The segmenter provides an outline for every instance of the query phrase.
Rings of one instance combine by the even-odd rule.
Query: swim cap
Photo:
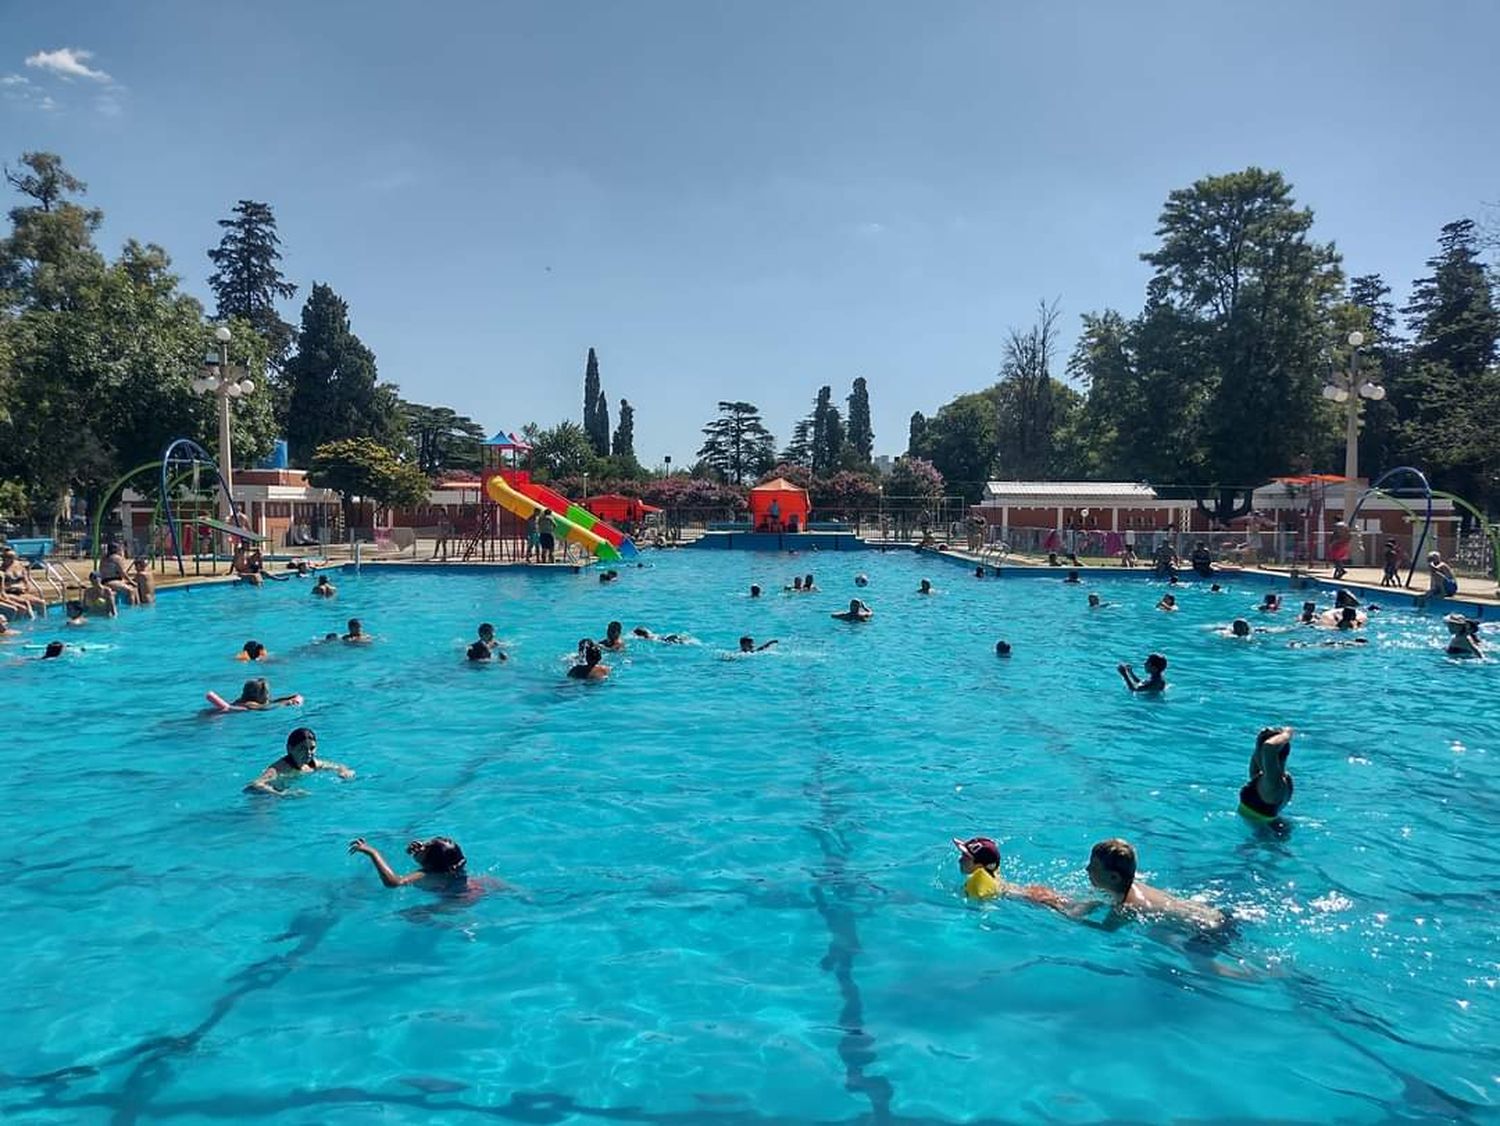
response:
[[[953,837],[953,843],[958,850],[966,854],[977,864],[982,866],[993,864],[998,866],[1000,862],[1000,854],[998,845],[993,839],[981,836],[963,840]]]

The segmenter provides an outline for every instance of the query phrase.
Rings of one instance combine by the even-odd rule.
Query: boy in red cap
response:
[[[980,836],[964,840],[953,838],[953,843],[959,852],[959,867],[965,877],[964,892],[967,897],[980,900],[1005,897],[1020,898],[1067,913],[1072,904],[1068,899],[1053,889],[1040,885],[1017,885],[1006,882],[1000,875],[1000,854],[998,844],[992,838]]]

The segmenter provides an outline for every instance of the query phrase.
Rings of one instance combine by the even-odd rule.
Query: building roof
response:
[[[1039,506],[1087,504],[1128,506],[1167,503],[1187,504],[1191,502],[1162,502],[1155,490],[1147,484],[1131,482],[1064,481],[1053,482],[1037,481],[991,481],[986,484],[981,504],[992,505],[1006,504]]]

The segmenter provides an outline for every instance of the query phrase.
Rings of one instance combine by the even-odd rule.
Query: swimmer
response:
[[[354,777],[354,771],[342,764],[316,758],[317,739],[313,729],[300,726],[287,736],[285,755],[273,762],[252,782],[245,787],[246,792],[261,793],[279,797],[289,796],[287,792],[275,785],[285,775],[332,771],[345,780]]]
[[[1156,605],[1156,608],[1168,612],[1175,612],[1179,609],[1175,595],[1168,593],[1163,595]]]
[[[71,600],[66,603],[66,625],[71,626],[82,626],[87,624],[87,620],[84,607],[81,601]],[[4,628],[0,628],[1,633]]]
[[[603,648],[613,651],[622,651],[626,648],[622,635],[623,625],[618,621],[612,621],[607,624],[606,636],[601,644]]]
[[[1012,653],[1012,646],[1007,640],[997,640],[995,647],[995,652],[997,657],[1004,658],[1009,658]]]
[[[833,612],[830,616],[836,619],[849,622],[867,622],[873,617],[873,610],[862,601],[858,599],[851,599],[847,611]]]
[[[761,652],[778,644],[778,640],[774,639],[765,642],[757,647],[752,637],[746,635],[739,638],[739,652],[746,654]]]
[[[1210,593],[1225,593],[1219,583],[1215,582],[1210,585]]]
[[[149,569],[149,560],[144,556],[137,556],[132,563],[133,571],[131,578],[135,586],[138,604],[146,605],[154,603],[156,595],[154,579]]]
[[[89,585],[83,590],[81,598],[87,611],[101,613],[109,617],[117,617],[117,601],[113,591],[101,583],[99,572],[95,571],[89,574]]]
[[[1136,918],[1157,919],[1185,924],[1200,930],[1215,930],[1225,925],[1227,918],[1223,912],[1203,904],[1174,896],[1137,880],[1137,858],[1135,850],[1128,842],[1117,838],[1101,841],[1092,847],[1087,871],[1091,884],[1109,897],[1111,907],[1110,918],[1103,924],[1110,930]]]
[[[470,662],[488,662],[495,658],[495,652],[482,641],[476,640],[467,647],[466,654],[466,660]],[[504,654],[500,654],[500,659],[504,659]]]
[[[601,572],[597,580],[602,584],[613,582],[617,580],[619,576],[618,572],[612,569]]]
[[[1087,604],[1090,609],[1097,609],[1108,605],[1108,603],[1103,602],[1097,593],[1090,593],[1087,597]]]
[[[803,592],[802,578],[799,576],[794,578],[792,585],[783,587],[784,591],[798,593]]]
[[[485,622],[479,625],[477,629],[477,640],[474,644],[483,645],[495,659],[503,661],[508,659],[507,655],[500,647],[499,643],[496,639],[494,627],[491,623]]]
[[[1135,673],[1131,665],[1124,663],[1117,666],[1117,670],[1132,693],[1163,693],[1167,687],[1163,674],[1168,664],[1166,657],[1159,653],[1151,653],[1145,660],[1145,668],[1148,676],[1144,681]]]
[[[1048,552],[1046,558],[1046,565],[1050,567],[1059,567],[1064,566],[1058,557],[1058,553],[1054,552]]]
[[[1299,616],[1299,622],[1303,624],[1316,624],[1317,612],[1316,602],[1312,601],[1304,601]]]
[[[749,596],[752,598],[757,598],[761,597],[762,591],[760,586],[756,584],[752,584],[749,589]]]
[[[1273,821],[1293,796],[1294,784],[1292,776],[1285,769],[1294,733],[1291,727],[1266,727],[1259,732],[1249,764],[1249,781],[1240,789],[1238,812],[1250,820],[1266,823]]]
[[[935,593],[934,589],[929,579],[923,578],[920,582],[917,594],[928,595]]]
[[[654,641],[669,644],[687,644],[687,639],[684,635],[673,633],[666,635],[658,635],[646,628],[637,626],[632,630],[633,635],[644,640]]]
[[[337,593],[337,588],[332,585],[326,575],[319,575],[311,591],[314,596],[329,598],[334,597]]]
[[[988,899],[1000,897],[1004,886],[1000,876],[1001,859],[998,844],[991,838],[981,836],[963,840],[954,837],[952,842],[958,851],[958,865],[964,880],[963,890],[967,897],[975,899]]]
[[[258,641],[252,639],[245,642],[240,653],[236,654],[236,660],[253,662],[261,660],[268,656],[265,646]]]
[[[1357,597],[1350,591],[1346,588],[1341,588],[1335,593],[1334,605],[1336,609],[1341,609],[1345,607],[1358,607],[1360,603]]]
[[[42,655],[39,659],[44,660],[60,658],[63,654],[65,650],[65,645],[60,641],[54,641],[48,643]]]
[[[1458,657],[1483,657],[1484,653],[1479,636],[1479,621],[1458,613],[1451,613],[1443,619],[1450,632],[1449,640],[1445,651],[1447,655]]]
[[[361,620],[352,617],[347,623],[347,633],[342,636],[341,640],[348,643],[368,643],[374,640],[371,636],[363,632]]]
[[[230,707],[245,710],[265,710],[272,707],[285,706],[295,706],[303,703],[303,698],[299,693],[275,698],[271,696],[268,681],[264,678],[253,678],[244,682],[240,696],[230,703]]]
[[[1072,585],[1081,584],[1081,579],[1077,570],[1070,570],[1062,582]]]
[[[1345,605],[1338,613],[1334,628],[1343,631],[1351,631],[1362,627],[1365,623],[1354,606]]]
[[[1240,639],[1247,639],[1251,637],[1252,630],[1248,620],[1241,618],[1235,618],[1229,626],[1218,631],[1221,636]]]
[[[1267,593],[1264,597],[1263,602],[1256,608],[1261,612],[1278,612],[1281,608],[1281,598],[1278,594],[1272,593]]]
[[[854,579],[854,584],[858,587],[867,587],[869,584],[869,578],[863,573],[858,573]]]
[[[360,837],[349,844],[348,851],[350,855],[360,853],[370,858],[385,887],[392,888],[421,882],[424,886],[444,891],[459,890],[468,883],[465,856],[460,846],[450,838],[436,837],[426,841],[414,840],[407,845],[406,851],[419,865],[421,870],[403,875],[397,875],[377,850]]]
[[[814,583],[814,576],[810,573],[804,576],[803,585],[802,589],[804,593],[811,593],[819,590]]]
[[[607,677],[609,673],[608,667],[600,663],[602,659],[602,650],[593,641],[588,641],[581,646],[582,663],[576,663],[569,668],[567,674],[568,678],[582,680],[601,680]]]

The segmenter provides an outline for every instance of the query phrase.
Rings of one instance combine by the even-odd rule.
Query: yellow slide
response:
[[[602,537],[553,512],[554,534],[562,539],[577,544],[601,560],[612,560],[620,558],[618,551]],[[500,476],[496,474],[487,481],[486,490],[491,500],[518,517],[525,519],[539,509],[547,511],[546,507],[520,493]]]

